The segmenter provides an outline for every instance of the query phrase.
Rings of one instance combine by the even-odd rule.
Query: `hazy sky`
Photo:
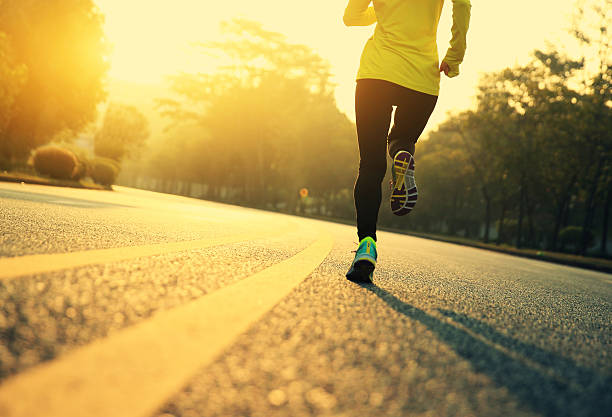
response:
[[[210,70],[214,67],[208,58],[190,47],[190,43],[218,39],[220,22],[238,16],[262,22],[267,30],[282,32],[291,42],[306,44],[330,62],[337,87],[336,96],[339,107],[354,120],[354,80],[363,46],[375,26],[365,28],[345,27],[342,22],[342,16],[347,0],[234,0],[230,2],[198,0],[153,1],[149,0],[95,0],[106,17],[106,33],[113,46],[111,77],[124,80],[149,83],[160,83],[165,75],[182,71],[193,72]],[[545,47],[547,41],[562,45],[566,43],[566,29],[570,23],[575,0],[472,0],[472,16],[467,42],[468,48],[460,76],[453,79],[443,79],[438,104],[428,126],[428,130],[443,121],[447,112],[468,108],[471,104],[479,74],[526,62],[532,50]],[[438,31],[438,46],[441,59],[448,46],[450,36],[452,0],[446,0]]]

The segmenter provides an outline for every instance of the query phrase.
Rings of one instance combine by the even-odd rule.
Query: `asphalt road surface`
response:
[[[356,285],[343,277],[352,259],[356,239],[353,227],[119,187],[112,192],[0,183],[0,416],[57,417],[334,416],[612,416],[612,275],[391,233],[379,233],[379,259],[374,285]]]

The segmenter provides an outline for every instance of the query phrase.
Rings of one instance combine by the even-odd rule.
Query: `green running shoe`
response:
[[[376,265],[377,257],[376,243],[372,237],[365,237],[359,244],[355,257],[351,266],[346,275],[347,279],[354,282],[368,283],[372,283],[373,272]]]

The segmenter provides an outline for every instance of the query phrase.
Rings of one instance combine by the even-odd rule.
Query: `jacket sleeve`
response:
[[[368,26],[377,22],[374,8],[370,6],[371,0],[349,0],[348,6],[347,6],[343,17],[343,21],[346,26]]]
[[[469,25],[471,5],[469,0],[453,0],[453,23],[451,31],[452,35],[449,48],[443,61],[449,65],[450,69],[448,76],[453,77],[459,75],[459,67],[463,60],[466,48],[466,37]]]

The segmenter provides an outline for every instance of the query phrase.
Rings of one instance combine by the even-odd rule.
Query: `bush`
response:
[[[78,170],[79,163],[75,154],[71,151],[55,145],[47,145],[37,148],[34,152],[32,159],[33,165],[35,169],[39,174],[46,175],[52,178],[66,180],[73,179]]]
[[[111,159],[98,157],[94,159],[91,163],[90,170],[90,175],[94,182],[98,184],[108,186],[112,185],[115,181],[119,172],[119,164],[115,161]]]
[[[559,240],[562,249],[568,246],[575,249],[580,247],[582,238],[583,228],[578,226],[569,226],[562,229],[559,233]],[[595,235],[590,231],[588,231],[587,242],[587,247],[589,247],[594,243]]]
[[[78,162],[76,170],[73,176],[73,179],[78,181],[82,179],[87,176],[90,170],[90,158],[86,150],[72,144],[62,144],[62,147],[72,152],[76,157]]]

